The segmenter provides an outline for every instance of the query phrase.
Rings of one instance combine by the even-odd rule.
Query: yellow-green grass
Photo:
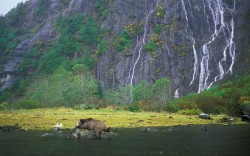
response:
[[[164,112],[156,113],[158,112],[137,112],[135,113],[127,111],[116,111],[111,108],[108,108],[96,110],[76,110],[68,108],[51,108],[49,109],[44,109],[22,110],[4,111],[0,111],[0,126],[9,125],[15,125],[17,122],[21,127],[21,129],[26,130],[46,130],[53,129],[56,123],[62,123],[64,128],[72,129],[78,121],[79,119],[86,118],[92,118],[104,121],[107,126],[115,128],[135,128],[140,127],[163,126],[183,125],[192,124],[219,124],[218,120],[226,115],[212,115],[213,120],[207,120],[201,119],[196,115],[188,115],[176,114]],[[235,122],[234,123],[240,124],[242,123],[239,118],[234,118]]]

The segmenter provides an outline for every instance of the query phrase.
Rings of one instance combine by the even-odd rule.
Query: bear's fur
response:
[[[105,125],[102,121],[93,119],[91,118],[87,118],[89,119],[80,119],[80,120],[76,126],[75,128],[86,129],[90,130],[94,130],[96,137],[96,138],[100,138],[100,133],[101,135],[102,131],[109,132],[110,128]]]

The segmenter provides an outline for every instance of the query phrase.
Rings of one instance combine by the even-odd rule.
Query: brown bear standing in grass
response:
[[[96,137],[96,138],[100,138],[100,133],[101,135],[102,131],[109,132],[110,128],[109,127],[105,127],[107,126],[101,121],[90,118],[86,119],[80,119],[80,120],[76,126],[75,128],[86,129],[90,130],[94,130]]]

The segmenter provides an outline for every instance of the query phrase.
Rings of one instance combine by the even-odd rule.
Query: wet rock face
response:
[[[93,72],[96,77],[100,80],[102,85],[105,90],[115,87],[122,87],[128,84],[136,85],[143,80],[152,83],[159,78],[166,77],[170,79],[173,83],[172,96],[177,90],[180,97],[191,92],[200,92],[225,79],[246,68],[243,64],[245,64],[243,55],[247,55],[244,51],[248,45],[247,42],[242,42],[242,39],[245,34],[249,34],[249,29],[242,31],[242,26],[246,25],[245,15],[250,7],[250,2],[246,0],[239,1],[229,0],[157,0],[153,1],[149,0],[113,0],[108,6],[108,14],[106,18],[99,21],[102,28],[108,29],[113,34],[104,38],[111,45],[113,39],[118,38],[121,33],[129,24],[142,24],[141,32],[131,37],[132,43],[130,47],[121,52],[117,52],[116,48],[109,46],[104,55],[100,56],[97,64]],[[49,0],[49,6],[48,10],[42,19],[37,20],[34,11],[36,7],[36,1],[32,0],[27,4],[30,10],[25,19],[28,27],[33,24],[30,19],[45,24],[34,34],[28,34],[18,45],[8,58],[0,72],[1,81],[0,86],[2,90],[11,86],[15,80],[19,77],[17,70],[24,56],[30,51],[37,41],[44,43],[56,41],[58,35],[55,30],[54,25],[57,18],[61,16],[65,16],[80,12],[86,15],[98,16],[92,0],[71,0],[68,5],[64,5],[60,2],[55,0]],[[146,49],[147,43],[157,42],[157,48],[153,50]]]
[[[160,1],[139,1],[130,6],[130,4],[134,2],[126,1],[121,2],[117,0],[114,6],[114,12],[109,17],[114,20],[112,26],[106,21],[103,26],[110,28],[119,33],[126,26],[136,21],[143,24],[144,28],[144,32],[133,38],[133,45],[127,51],[133,53],[129,56],[125,56],[116,52],[111,50],[101,57],[96,69],[96,77],[101,80],[105,89],[110,88],[114,86],[118,87],[130,84],[134,85],[139,83],[142,79],[150,83],[162,77],[167,77],[172,80],[173,86],[173,92],[178,89],[181,96],[191,92],[200,92],[207,89],[221,80],[233,74],[238,69],[234,69],[234,65],[238,63],[236,55],[240,55],[240,51],[237,51],[236,39],[241,37],[236,32],[240,29],[236,23],[240,19],[245,7],[250,5],[248,1],[240,1],[190,0],[186,1],[182,0],[176,1],[168,0]],[[158,23],[164,27],[162,32],[157,35],[158,39],[162,42],[155,52],[156,53],[149,52],[145,49],[145,45],[151,41],[151,36],[155,34],[155,28]],[[158,14],[159,7],[163,8],[164,13],[162,16]],[[131,18],[127,18],[126,14],[129,9]],[[125,3],[122,5],[117,5],[120,3]]]

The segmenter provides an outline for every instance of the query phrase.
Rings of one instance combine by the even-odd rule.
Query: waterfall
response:
[[[227,72],[226,73],[230,72],[231,74],[232,72],[232,68],[234,64],[235,60],[235,45],[233,40],[234,36],[234,26],[233,13],[235,10],[235,0],[234,3],[234,9],[229,9],[226,5],[222,3],[222,0],[215,0],[212,6],[212,0],[208,0],[208,5],[210,12],[211,12],[214,24],[214,32],[211,36],[211,40],[204,44],[202,50],[202,60],[200,64],[200,68],[201,68],[200,72],[199,85],[198,93],[206,89],[209,89],[213,84],[215,82],[223,78],[225,74],[225,70],[222,64],[222,62],[226,62],[227,60],[227,51],[229,51],[230,56],[232,60],[229,68]],[[209,86],[208,84],[208,80],[210,75],[209,66],[210,52],[208,46],[215,41],[216,38],[223,33],[224,33],[225,39],[226,44],[223,51],[223,57],[218,63],[218,65],[219,75],[215,76],[214,81],[210,82]],[[229,25],[226,21],[224,15],[225,11],[229,11],[231,14],[231,20]],[[229,38],[228,39],[226,33],[230,34]]]
[[[207,13],[206,12],[206,6],[204,0],[202,0],[204,10],[204,14],[206,17],[206,22],[208,25],[210,33],[211,31],[209,20],[209,17]]]
[[[208,29],[208,32],[212,32],[211,33],[201,47],[201,58],[199,61],[195,45],[197,44],[193,36],[193,32],[189,24],[189,20],[188,16],[191,16],[193,19],[192,8],[189,14],[187,11],[185,1],[181,0],[182,9],[184,13],[186,24],[186,32],[189,33],[190,40],[192,41],[192,47],[194,59],[192,79],[190,85],[194,84],[194,81],[199,73],[199,78],[198,93],[211,87],[213,83],[221,79],[223,79],[224,75],[228,73],[232,73],[233,67],[235,60],[235,44],[233,40],[234,38],[234,23],[233,14],[235,11],[235,0],[234,2],[234,6],[232,10],[225,4],[220,0],[202,0],[204,10],[203,12],[205,16]],[[224,38],[221,44],[226,43],[222,51],[217,52],[223,54],[223,59],[222,57],[218,63],[217,61],[219,75],[218,75],[213,78],[211,77],[210,64],[211,60],[210,55],[215,53],[211,48],[211,44],[214,43],[218,36],[220,36],[220,38]],[[230,67],[225,67],[224,62],[229,62],[228,57],[229,55],[231,59]],[[229,21],[225,16],[225,12],[232,13]],[[189,0],[187,2],[189,7],[192,7]],[[211,23],[212,20],[212,25]]]
[[[179,95],[179,87],[175,92],[174,98],[175,97],[177,100],[180,96]]]
[[[143,34],[142,40],[142,44],[139,49],[138,52],[138,56],[133,66],[131,75],[130,84],[131,89],[130,90],[131,101],[129,102],[132,103],[133,101],[133,82],[135,71],[136,65],[137,65],[139,60],[140,60],[142,50],[146,43],[146,38],[148,26],[148,21],[150,16],[156,9],[158,5],[158,0],[157,0],[156,5],[156,7],[151,10],[147,15],[145,19],[144,33]]]
[[[194,57],[194,59],[195,63],[194,61],[193,73],[193,77],[190,83],[191,86],[193,84],[198,71],[198,61],[197,52],[195,46],[196,43],[194,37],[193,38],[193,33],[189,26],[189,20],[186,9],[185,5],[184,0],[181,0],[182,7],[185,15],[186,23],[186,28],[190,30],[189,31],[190,38],[192,42],[192,46]]]

